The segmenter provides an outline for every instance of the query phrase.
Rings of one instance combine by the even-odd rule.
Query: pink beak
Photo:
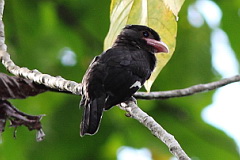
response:
[[[159,53],[160,52],[169,53],[169,50],[167,45],[163,42],[159,41],[149,38],[143,38],[146,40],[147,44],[153,47],[155,48],[153,49],[157,50],[154,52]]]

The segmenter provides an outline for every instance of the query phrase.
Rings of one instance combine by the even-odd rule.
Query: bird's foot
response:
[[[129,107],[129,103],[133,103],[132,102],[136,104],[137,104],[137,101],[133,96],[131,97],[126,101],[119,104],[121,105],[119,105],[123,110],[127,111],[125,115],[127,117],[131,117],[131,115],[127,110],[128,105]]]

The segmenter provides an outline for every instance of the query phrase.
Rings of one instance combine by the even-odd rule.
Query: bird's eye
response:
[[[147,37],[145,38],[149,37],[149,32],[145,31],[142,32],[142,33],[144,37]]]

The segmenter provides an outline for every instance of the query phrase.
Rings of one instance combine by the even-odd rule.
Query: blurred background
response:
[[[50,159],[55,160],[109,160],[113,159],[124,160],[165,160],[174,159],[164,144],[153,136],[148,130],[135,120],[125,117],[125,112],[116,107],[105,113],[98,133],[93,136],[86,136],[82,138],[79,135],[79,128],[82,112],[79,108],[79,96],[49,92],[22,100],[11,100],[12,104],[22,111],[33,115],[46,114],[42,121],[46,136],[43,142],[35,142],[35,131],[29,131],[24,127],[17,128],[17,139],[13,138],[13,128],[7,128],[1,137],[0,152],[0,160],[28,160],[32,159],[37,160]],[[66,79],[80,82],[92,58],[103,51],[103,42],[109,28],[109,14],[110,0],[97,1],[85,0],[40,0],[36,1],[26,0],[7,0],[5,4],[4,17],[6,40],[11,57],[16,64],[40,71],[55,76],[60,75]],[[167,66],[162,71],[152,87],[152,91],[179,89],[202,83],[206,83],[239,74],[240,44],[240,0],[229,1],[219,0],[212,1],[208,0],[186,0],[179,14],[177,44],[176,51]],[[138,100],[139,106],[150,115],[178,140],[182,147],[193,160],[239,160],[240,132],[240,108],[239,98],[240,90],[239,82],[216,90],[187,97],[162,100]],[[0,71],[6,73],[5,68],[0,64]]]

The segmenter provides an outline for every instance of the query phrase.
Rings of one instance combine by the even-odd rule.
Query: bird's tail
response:
[[[84,111],[82,121],[80,127],[80,136],[88,135],[92,135],[96,133],[98,130],[102,116],[105,103],[105,97],[99,97],[101,98],[96,98],[92,100],[88,101],[87,102],[86,100],[84,105],[81,101],[81,105],[83,105],[84,109]]]

